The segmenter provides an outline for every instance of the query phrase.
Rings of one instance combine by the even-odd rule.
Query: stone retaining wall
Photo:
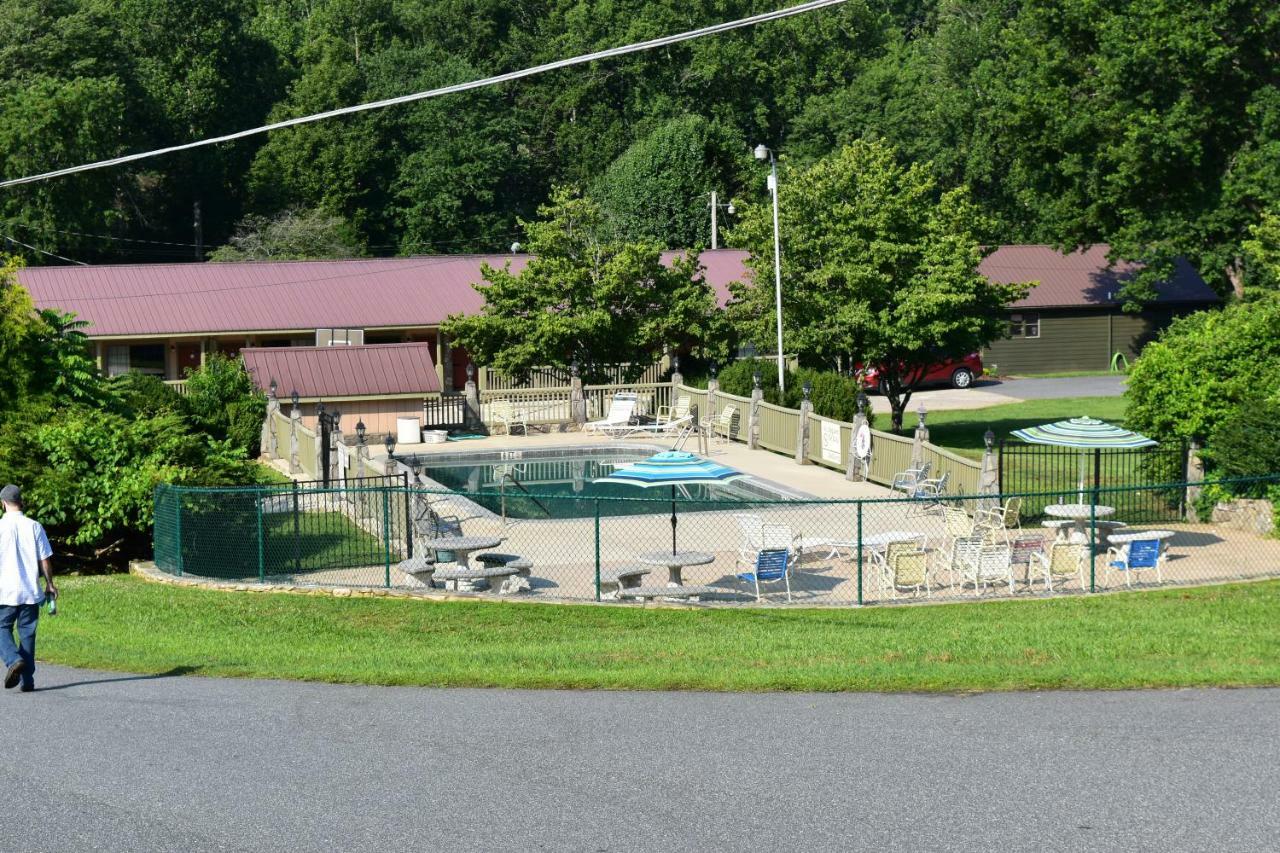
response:
[[[1261,499],[1234,499],[1217,503],[1212,511],[1212,521],[1225,527],[1259,534],[1265,536],[1271,535],[1275,525],[1274,507],[1270,501]]]

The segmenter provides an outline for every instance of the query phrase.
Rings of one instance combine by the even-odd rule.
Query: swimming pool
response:
[[[423,454],[403,460],[419,471],[425,487],[437,486],[462,493],[487,510],[511,518],[531,519],[592,517],[598,509],[594,498],[616,499],[598,502],[601,515],[614,516],[670,512],[671,495],[668,488],[645,489],[617,483],[595,483],[596,479],[611,474],[617,466],[640,461],[666,448],[647,446],[603,447],[595,445],[588,447],[458,453]],[[750,476],[722,485],[677,487],[677,497],[683,500],[716,501],[700,508],[721,509],[734,505],[808,497],[769,482]],[[697,511],[700,507],[690,504],[681,511]]]

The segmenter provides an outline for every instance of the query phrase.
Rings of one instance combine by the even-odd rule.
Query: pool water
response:
[[[416,459],[423,475],[444,487],[462,493],[492,512],[511,518],[535,519],[592,517],[596,512],[596,498],[629,499],[600,501],[601,516],[642,515],[670,511],[671,491],[669,487],[642,488],[618,483],[595,483],[595,479],[611,475],[617,466],[640,461],[654,454],[652,449],[594,448],[572,453],[527,452],[515,457],[514,452],[455,454],[445,457],[423,456]],[[681,507],[682,512],[793,497],[748,476],[720,486],[677,486],[677,500],[712,501],[716,504]]]

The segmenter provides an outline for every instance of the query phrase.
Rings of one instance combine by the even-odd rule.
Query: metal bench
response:
[[[652,571],[652,567],[641,565],[630,565],[601,572],[600,583],[602,596],[613,598],[619,598],[618,593],[623,589],[637,588],[641,586],[641,579]],[[610,588],[608,594],[604,593],[606,587]]]
[[[702,596],[722,595],[725,591],[707,586],[637,586],[618,589],[618,597],[624,599],[642,599],[649,600],[660,599],[673,600],[677,599],[700,600]]]

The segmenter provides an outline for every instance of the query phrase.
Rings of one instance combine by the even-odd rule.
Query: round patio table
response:
[[[497,547],[503,541],[497,536],[445,536],[426,540],[422,543],[428,548],[435,551],[448,551],[454,554],[454,562],[464,568],[469,568],[468,557],[473,551]]]
[[[1121,534],[1113,534],[1108,537],[1110,543],[1117,543],[1124,544],[1142,540],[1155,540],[1160,541],[1171,538],[1175,535],[1175,532],[1167,530],[1152,530],[1150,531],[1132,531]]]
[[[1055,504],[1045,506],[1043,510],[1045,514],[1072,521],[1076,533],[1087,538],[1087,527],[1091,518],[1097,519],[1112,516],[1115,512],[1115,507],[1100,505],[1095,506],[1088,504]]]
[[[714,562],[715,556],[711,553],[696,551],[679,551],[674,553],[667,551],[660,551],[643,554],[638,557],[639,562],[647,564],[666,566],[669,573],[669,586],[683,586],[682,569],[689,566],[704,565]]]

